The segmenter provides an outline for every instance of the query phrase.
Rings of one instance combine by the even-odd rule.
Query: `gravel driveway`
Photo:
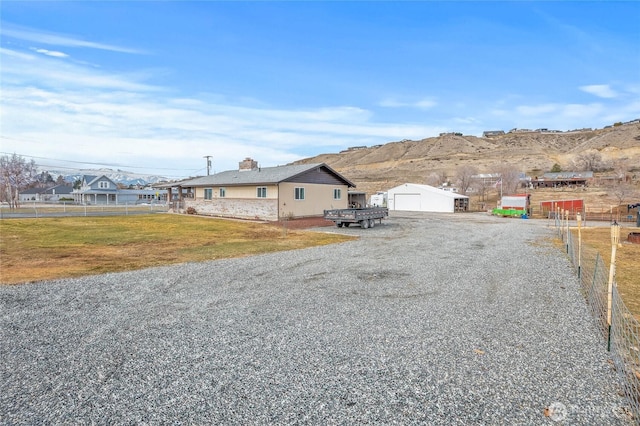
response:
[[[292,424],[627,424],[623,399],[604,344],[596,332],[568,260],[552,243],[553,231],[545,221],[495,218],[484,214],[395,214],[373,229],[323,228],[319,230],[362,236],[360,240],[336,245],[236,259],[190,264],[0,288],[0,424],[82,423],[111,424]]]

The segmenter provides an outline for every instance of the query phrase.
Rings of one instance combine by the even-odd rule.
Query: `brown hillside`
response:
[[[358,190],[372,194],[406,182],[425,183],[428,176],[434,173],[443,174],[453,180],[457,167],[471,163],[482,173],[495,173],[503,163],[514,165],[527,174],[535,175],[550,170],[555,163],[560,164],[563,170],[572,170],[572,161],[578,154],[591,149],[598,150],[605,161],[625,160],[629,172],[640,172],[640,124],[635,123],[604,129],[557,133],[513,133],[491,138],[447,135],[414,141],[390,142],[380,146],[349,150],[334,154],[323,154],[302,160],[297,163],[324,162],[356,183]]]

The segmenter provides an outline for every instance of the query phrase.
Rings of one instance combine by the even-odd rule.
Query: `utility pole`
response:
[[[202,157],[207,159],[207,176],[210,175],[211,163],[211,157],[213,156],[208,155],[206,156]]]

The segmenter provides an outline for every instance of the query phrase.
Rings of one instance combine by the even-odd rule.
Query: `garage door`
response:
[[[412,193],[396,193],[394,197],[395,201],[395,210],[416,211],[421,211],[420,194]]]

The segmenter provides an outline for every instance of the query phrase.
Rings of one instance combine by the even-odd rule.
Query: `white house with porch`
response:
[[[94,204],[98,205],[121,204],[151,203],[166,202],[167,191],[162,189],[145,189],[139,190],[119,189],[117,184],[105,175],[100,176],[84,175],[82,178],[81,188],[73,190],[72,195],[75,202],[81,204]]]

